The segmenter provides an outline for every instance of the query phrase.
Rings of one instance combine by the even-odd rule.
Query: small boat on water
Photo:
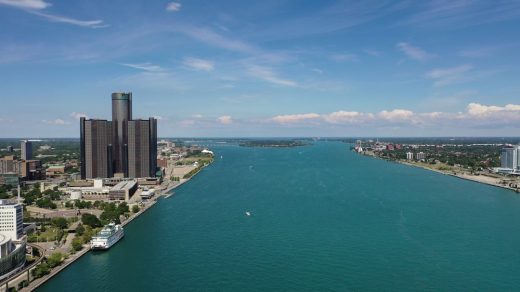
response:
[[[165,196],[165,200],[166,199],[170,197],[175,193],[173,192],[169,193]]]
[[[124,230],[122,226],[114,223],[111,223],[103,227],[103,228],[96,236],[92,237],[90,244],[91,244],[91,250],[107,250],[121,239],[124,235]]]
[[[251,216],[251,213],[248,211],[245,212],[246,216]]]

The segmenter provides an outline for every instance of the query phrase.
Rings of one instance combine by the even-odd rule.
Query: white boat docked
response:
[[[114,223],[111,223],[103,227],[103,228],[96,236],[92,237],[91,242],[91,250],[106,250],[119,241],[124,235],[124,230],[122,226]]]

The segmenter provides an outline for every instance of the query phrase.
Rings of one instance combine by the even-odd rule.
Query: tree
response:
[[[78,224],[78,225],[75,231],[77,235],[81,236],[82,235],[84,234],[85,230],[85,229],[82,224]]]
[[[52,202],[50,198],[41,198],[36,201],[36,205],[41,208],[54,209],[58,208],[56,204]]]
[[[92,228],[101,227],[102,225],[99,219],[94,215],[86,213],[83,214],[81,219],[83,224],[92,227]]]
[[[137,205],[133,205],[132,210],[133,213],[135,213],[139,212],[139,206]]]
[[[123,202],[118,205],[116,210],[119,215],[121,215],[125,213],[129,212],[129,208],[126,202]]]
[[[54,217],[56,218],[52,218],[51,223],[55,226],[61,229],[66,229],[68,226],[67,220],[65,218],[61,217]]]
[[[74,251],[78,251],[82,249],[83,247],[82,242],[80,237],[77,237],[72,240],[72,247]]]
[[[47,263],[43,262],[40,264],[34,269],[31,272],[34,278],[39,278],[45,275],[49,274],[50,270],[49,266]]]
[[[107,210],[109,211],[105,211],[100,215],[100,219],[104,221],[103,222],[107,223],[112,222],[119,224],[120,222],[119,214],[117,211],[113,210]]]
[[[56,252],[52,254],[47,258],[47,262],[50,268],[53,268],[59,265],[63,262],[64,258],[62,254],[58,252]]]

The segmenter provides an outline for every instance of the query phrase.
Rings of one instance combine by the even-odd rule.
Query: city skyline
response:
[[[155,116],[158,120],[158,136],[164,137],[353,136],[518,136],[520,128],[520,88],[516,85],[520,61],[517,51],[520,47],[515,28],[520,24],[520,1],[431,1],[427,2],[329,1],[302,3],[295,1],[264,1],[257,3],[198,1],[124,1],[98,1],[0,0],[0,101],[10,109],[0,112],[0,137],[78,137],[80,117],[107,119],[111,110],[106,105],[113,91],[130,91],[140,98],[134,102],[134,116]]]

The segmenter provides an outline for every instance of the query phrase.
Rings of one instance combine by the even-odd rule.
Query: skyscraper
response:
[[[112,141],[113,137],[112,132],[112,122],[105,120],[92,119],[88,120],[83,117],[80,120],[81,142],[81,174],[82,178],[104,178],[113,176],[113,152]]]
[[[155,176],[157,154],[156,119],[151,118],[148,120],[135,120],[129,121],[128,130],[128,176],[133,178],[144,177],[151,177]]]
[[[111,177],[120,172],[124,177],[154,177],[156,169],[157,145],[157,121],[153,118],[146,120],[132,120],[132,93],[112,93],[112,121],[102,120],[88,120],[84,118],[80,119],[81,152],[80,156],[81,162],[81,178],[102,178]]]
[[[128,121],[132,119],[132,93],[112,93],[112,121],[113,131],[114,169],[114,173],[123,173],[128,177],[128,167],[126,158],[128,154],[127,152],[128,130]]]
[[[24,160],[31,160],[32,158],[33,153],[32,150],[32,142],[27,140],[22,140],[21,143],[21,159]]]
[[[515,146],[513,147],[506,147],[502,149],[501,156],[500,155],[501,161],[501,167],[504,168],[510,169],[514,171],[518,170],[518,169],[520,165],[520,156],[519,158],[520,152],[520,146]]]

